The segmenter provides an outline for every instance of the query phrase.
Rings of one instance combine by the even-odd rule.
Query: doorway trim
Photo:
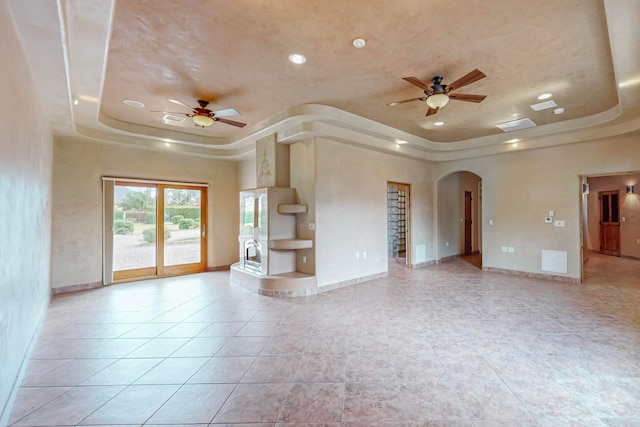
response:
[[[412,242],[411,237],[412,233],[411,231],[412,227],[411,222],[411,208],[412,204],[411,201],[412,197],[411,192],[411,184],[392,181],[387,181],[386,187],[388,192],[388,187],[396,185],[404,188],[405,194],[405,229],[404,233],[405,243],[405,264],[407,268],[412,268]],[[388,218],[389,212],[387,212],[387,220]]]
[[[465,190],[464,193],[465,202],[464,207],[464,246],[463,250],[465,255],[473,255],[473,192]]]

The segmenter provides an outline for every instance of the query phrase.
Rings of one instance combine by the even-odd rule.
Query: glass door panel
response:
[[[156,197],[157,193],[155,185],[142,185],[135,183],[116,183],[114,190],[114,221],[112,229],[113,233],[113,271],[115,281],[135,277],[151,276],[156,274],[157,255],[156,248]]]
[[[201,191],[192,189],[164,188],[164,217],[165,221],[164,252],[164,266],[172,266],[182,264],[200,263],[201,259],[200,247],[201,221],[201,210],[200,205]]]
[[[201,271],[205,270],[206,231],[203,208],[206,196],[205,188],[160,185],[162,200],[163,240],[159,244],[159,251],[162,255],[161,275]]]

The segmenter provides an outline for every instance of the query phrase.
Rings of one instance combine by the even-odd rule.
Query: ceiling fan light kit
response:
[[[446,94],[442,93],[437,93],[430,96],[426,99],[426,102],[429,107],[434,109],[438,109],[445,106],[449,101],[449,97]]]
[[[204,127],[202,128],[207,127],[213,124],[214,120],[212,118],[207,115],[194,115],[192,118],[194,122],[197,126]]]

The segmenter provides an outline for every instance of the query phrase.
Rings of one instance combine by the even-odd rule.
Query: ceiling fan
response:
[[[425,116],[436,114],[439,109],[447,104],[450,99],[464,101],[479,103],[485,99],[487,95],[455,94],[450,93],[457,89],[477,81],[487,76],[479,70],[475,69],[459,79],[448,85],[442,84],[443,76],[435,76],[431,79],[432,87],[415,77],[404,77],[403,79],[423,89],[425,96],[390,103],[386,105],[396,105],[417,100],[426,102],[429,107]]]
[[[196,100],[201,107],[191,107],[182,101],[175,99],[167,98],[167,100],[173,103],[184,107],[192,111],[192,113],[183,113],[160,111],[151,111],[154,112],[159,112],[167,114],[177,114],[191,117],[195,125],[203,128],[211,125],[216,121],[238,127],[243,127],[247,124],[223,118],[225,116],[237,116],[241,114],[236,109],[231,108],[213,111],[206,108],[209,102],[204,100]]]

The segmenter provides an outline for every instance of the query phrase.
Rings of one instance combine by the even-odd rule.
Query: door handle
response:
[[[206,224],[202,224],[202,234],[201,232],[202,238],[206,238]]]

